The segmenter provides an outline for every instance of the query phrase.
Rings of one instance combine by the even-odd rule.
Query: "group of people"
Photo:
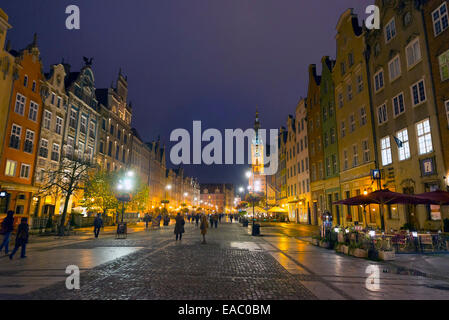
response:
[[[14,211],[8,211],[6,216],[1,225],[0,233],[3,234],[3,240],[0,246],[0,252],[5,247],[5,254],[12,260],[16,252],[21,248],[21,258],[26,258],[26,244],[28,243],[29,231],[28,219],[25,217],[21,218],[21,221],[17,228],[14,248],[9,255],[9,245],[11,236],[14,231]]]
[[[188,221],[192,223],[195,221],[197,227],[198,225],[203,239],[202,244],[206,244],[206,238],[207,230],[209,227],[208,218],[206,214],[200,213],[195,213],[197,214],[187,215],[187,216]],[[186,232],[185,231],[184,227],[185,223],[184,216],[180,213],[178,213],[175,219],[175,224],[174,233],[176,236],[176,241],[181,240],[182,240],[182,234]],[[217,222],[219,218],[217,216]],[[212,222],[211,225],[212,227]]]

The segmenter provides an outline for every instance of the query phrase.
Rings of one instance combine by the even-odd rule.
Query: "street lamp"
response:
[[[121,199],[122,205],[122,215],[121,222],[122,224],[124,220],[125,202],[130,202],[130,194],[133,188],[134,184],[133,177],[135,172],[131,171],[127,171],[129,172],[126,172],[125,176],[120,179],[119,180],[116,189],[122,194],[118,197],[120,201]]]

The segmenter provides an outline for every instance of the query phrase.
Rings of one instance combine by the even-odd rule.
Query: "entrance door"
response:
[[[406,221],[407,223],[412,224],[416,226],[416,219],[414,215],[411,214],[414,213],[414,205],[410,205],[408,204],[403,207],[405,207]],[[403,193],[406,194],[414,194],[414,188],[412,187],[406,187],[404,188],[403,189]]]
[[[319,203],[315,202],[313,204],[313,215],[314,219],[313,223],[311,217],[309,217],[309,224],[316,224],[318,212],[318,204]]]

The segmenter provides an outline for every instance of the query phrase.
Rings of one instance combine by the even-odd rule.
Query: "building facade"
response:
[[[360,27],[357,16],[353,13],[352,9],[348,9],[341,15],[336,28],[336,39],[337,51],[336,64],[332,74],[335,87],[336,119],[339,130],[339,138],[338,143],[340,166],[340,185],[342,198],[344,199],[375,190],[376,186],[371,178],[371,170],[376,168],[375,161],[375,154],[374,134],[370,101],[366,62],[364,53],[365,45],[365,31]],[[373,227],[380,226],[380,220],[375,207],[371,208],[365,219],[363,209],[359,207],[340,207],[342,215],[340,222],[345,225],[368,225]],[[328,198],[328,206],[334,199]]]
[[[0,161],[0,189],[7,194],[2,200],[4,213],[9,210],[13,210],[18,216],[28,216],[34,212],[37,200],[33,195],[37,192],[37,188],[33,185],[33,180],[42,115],[42,104],[41,87],[44,79],[36,35],[35,34],[33,42],[21,51],[9,51],[14,58],[14,67],[16,71],[9,108],[5,115],[7,119],[5,137],[2,147],[3,151]]]
[[[372,78],[372,93],[373,105],[376,116],[376,135],[378,140],[380,164],[385,188],[404,193],[413,194],[436,190],[443,187],[445,172],[437,109],[431,72],[429,53],[426,46],[426,31],[423,19],[421,1],[400,0],[402,1],[375,1],[381,11],[381,29],[370,33],[368,42],[371,49],[369,67]],[[388,208],[384,215],[385,227],[397,229],[407,222],[419,228],[437,230],[441,225],[441,216],[438,208],[421,206],[401,206]]]
[[[316,65],[309,65],[309,81],[307,99],[307,107],[309,156],[311,169],[311,183],[312,205],[312,221],[316,224],[319,220],[326,207],[325,206],[324,192],[325,188],[324,173],[324,162],[323,141],[322,120],[320,100],[320,90],[321,76],[317,75]]]

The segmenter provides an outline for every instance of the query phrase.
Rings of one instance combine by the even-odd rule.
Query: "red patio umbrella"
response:
[[[358,196],[335,202],[335,204],[339,204],[352,206],[361,205],[365,206],[371,204],[378,204],[380,207],[381,227],[384,231],[385,227],[383,212],[383,205],[400,204],[430,204],[429,200],[419,198],[414,195],[405,194],[393,192],[387,189],[382,189],[370,193],[366,195],[358,195]]]

